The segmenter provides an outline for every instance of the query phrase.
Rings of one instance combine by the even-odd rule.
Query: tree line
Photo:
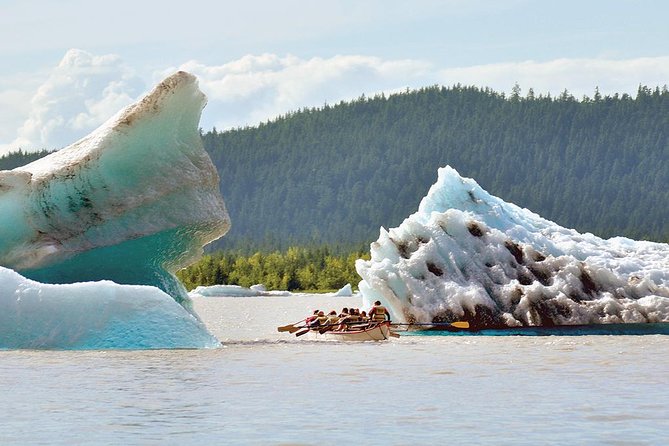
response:
[[[328,247],[291,247],[284,251],[276,251],[268,253],[258,252],[249,255],[239,251],[218,252],[210,255],[206,255],[198,262],[178,272],[177,276],[189,290],[199,285],[231,284],[249,287],[255,284],[264,284],[268,289],[296,291],[319,290],[333,290],[340,289],[348,283],[355,287],[360,279],[355,270],[355,261],[359,258],[369,259],[369,255],[361,250],[343,254],[334,254]]]
[[[19,148],[18,150],[6,154],[0,157],[0,170],[10,170],[22,166],[45,156],[52,152],[45,149],[34,152],[26,152]]]
[[[669,240],[669,93],[666,88],[640,86],[635,97],[626,94],[602,95],[596,90],[593,96],[576,99],[567,90],[556,97],[535,94],[531,89],[524,96],[518,85],[509,96],[492,90],[458,85],[452,87],[434,86],[387,96],[361,97],[356,100],[293,112],[253,127],[202,133],[204,144],[220,172],[222,189],[234,226],[217,248],[239,248],[254,243],[258,248],[285,249],[286,245],[323,244],[344,246],[370,242],[378,237],[378,227],[394,227],[417,209],[418,204],[436,178],[437,168],[449,164],[464,176],[471,177],[492,194],[525,207],[561,225],[605,237],[620,235],[638,239]]]

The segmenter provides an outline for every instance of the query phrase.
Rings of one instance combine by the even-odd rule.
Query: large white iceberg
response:
[[[46,157],[14,170],[0,172],[0,265],[11,268],[32,279],[48,283],[67,283],[98,280],[112,280],[118,283],[155,285],[180,301],[186,298],[186,291],[172,273],[191,263],[201,254],[203,245],[223,235],[231,225],[219,190],[219,176],[202,145],[198,129],[201,112],[206,100],[192,74],[177,72],[163,81],[141,100],[123,110],[94,132],[75,143]]]
[[[0,267],[0,349],[24,348],[39,349],[83,349],[206,348],[220,345],[199,320],[167,294],[154,287],[135,285],[120,285],[107,281],[59,285],[43,284],[24,278],[14,271]]]
[[[620,238],[604,240],[591,234],[583,234],[564,228],[529,211],[490,195],[471,179],[462,179],[453,168],[439,168],[438,179],[421,202],[418,211],[409,217],[398,227],[387,231],[381,228],[379,239],[371,244],[371,261],[357,260],[356,268],[362,279],[359,286],[367,303],[379,299],[389,306],[395,319],[407,322],[449,322],[466,319],[475,328],[521,326],[542,326],[615,323],[669,322],[669,245]]]

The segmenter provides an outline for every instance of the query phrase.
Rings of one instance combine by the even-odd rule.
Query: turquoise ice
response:
[[[25,278],[14,271],[0,267],[0,349],[150,349],[183,348],[212,348],[219,345],[218,341],[209,333],[202,322],[168,295],[155,287],[136,285],[121,285],[108,281],[56,285],[39,283]]]
[[[14,170],[0,172],[0,265],[7,268],[0,268],[0,348],[154,348],[211,346],[216,342],[190,310],[190,299],[174,273],[199,258],[205,244],[222,236],[229,228],[230,222],[219,188],[219,177],[201,142],[198,125],[205,98],[198,87],[196,77],[184,72],[177,72],[163,81],[138,102],[124,109],[94,132],[75,143],[42,159]]]
[[[104,279],[123,284],[140,284],[157,286],[178,300],[185,298],[185,292],[172,273],[189,264],[201,254],[203,245],[223,235],[229,227],[229,219],[218,188],[218,174],[202,146],[197,125],[206,99],[198,88],[195,76],[179,71],[166,79],[140,101],[122,111],[97,130],[79,141],[47,157],[9,172],[0,172],[0,265],[14,269],[26,277],[47,283],[69,283]]]

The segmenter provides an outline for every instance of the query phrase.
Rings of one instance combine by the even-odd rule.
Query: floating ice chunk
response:
[[[210,335],[203,324],[168,295],[154,287],[135,285],[119,285],[109,281],[60,285],[42,284],[25,278],[11,270],[0,267],[0,349],[124,349],[211,348],[220,345],[216,339]]]
[[[288,296],[292,294],[288,291],[269,291],[262,285],[254,285],[249,288],[242,287],[238,285],[214,285],[210,286],[199,286],[190,292],[190,294],[206,297],[245,297],[268,296]]]
[[[210,286],[198,286],[190,293],[206,297],[230,296],[228,297],[245,297],[260,296],[261,292],[256,290],[235,285],[214,285]]]
[[[353,296],[353,293],[352,288],[350,282],[343,287],[335,293],[335,296],[348,297]]]
[[[195,76],[179,71],[166,79],[137,103],[124,109],[94,132],[68,147],[23,167],[0,173],[0,265],[12,268],[27,277],[47,283],[67,283],[108,279],[118,283],[154,285],[181,301],[187,293],[173,275],[175,271],[189,264],[201,254],[203,245],[221,236],[228,230],[230,223],[219,189],[218,174],[202,145],[197,125],[206,99],[198,88]]]
[[[419,210],[400,225],[387,231],[382,227],[378,240],[370,245],[371,261],[356,261],[356,268],[363,280],[359,286],[367,304],[380,299],[389,307],[396,320],[425,322],[467,320],[474,327],[535,326],[640,322],[669,322],[669,245],[618,238],[606,240],[564,228],[529,211],[490,195],[473,180],[460,177],[453,168],[439,168],[438,180],[420,203]]]

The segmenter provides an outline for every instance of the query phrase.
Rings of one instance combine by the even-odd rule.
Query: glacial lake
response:
[[[313,308],[327,310],[362,305],[358,297],[297,296],[245,298],[195,298],[195,308],[205,323],[223,343],[222,348],[207,350],[108,351],[0,351],[0,390],[2,394],[0,445],[81,444],[122,444],[331,445],[349,443],[394,445],[437,444],[497,445],[577,444],[602,445],[667,445],[669,402],[669,336],[556,336],[534,337],[504,336],[406,336],[386,342],[352,344],[323,341],[276,332],[276,326],[297,321]]]

